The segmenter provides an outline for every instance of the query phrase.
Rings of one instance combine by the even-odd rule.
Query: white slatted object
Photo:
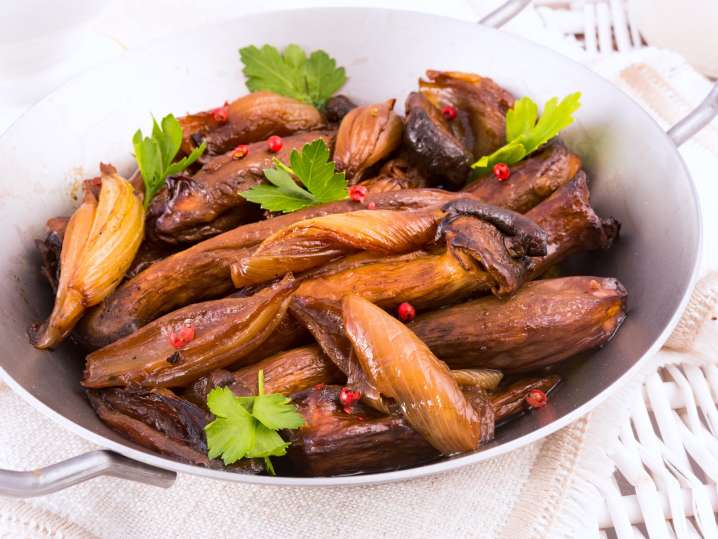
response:
[[[613,475],[596,479],[595,485],[604,500],[596,515],[596,528],[587,532],[593,537],[616,537],[620,539],[646,538],[718,538],[718,392],[718,363],[704,366],[685,364],[667,366],[652,374],[634,398],[629,419],[621,426],[620,435],[608,452],[615,467]],[[578,36],[582,41],[588,60],[628,52],[643,46],[629,2],[625,0],[535,0],[534,6],[547,28],[570,37]],[[707,351],[718,359],[718,350]]]

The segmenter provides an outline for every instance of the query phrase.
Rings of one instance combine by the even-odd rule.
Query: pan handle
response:
[[[485,16],[479,21],[480,24],[496,28],[501,27],[512,19],[531,3],[531,0],[507,0],[507,1]]]
[[[672,139],[676,146],[680,146],[712,121],[718,114],[718,82],[716,82],[707,97],[691,112],[668,130],[667,134]]]
[[[107,450],[95,450],[46,467],[24,472],[0,469],[0,495],[24,498],[46,495],[103,475],[121,478],[163,488],[169,488],[175,481],[176,473],[139,462]]]

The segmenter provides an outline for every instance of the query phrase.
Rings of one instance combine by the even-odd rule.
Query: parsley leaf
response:
[[[345,68],[336,66],[336,61],[324,51],[320,50],[313,51],[308,58],[302,47],[292,43],[281,52],[271,45],[265,45],[260,48],[252,45],[240,49],[240,58],[244,65],[243,72],[246,78],[246,86],[251,92],[266,90],[313,104],[317,107],[323,106],[328,98],[341,88],[347,80]]]
[[[546,102],[542,115],[538,118],[538,105],[527,97],[523,97],[515,102],[515,106],[506,113],[506,130],[507,144],[500,148],[490,155],[484,156],[472,165],[477,175],[487,173],[497,163],[515,164],[556,136],[561,130],[570,125],[574,121],[573,114],[580,106],[580,91],[567,96],[559,103],[556,97],[552,98]]]
[[[161,125],[153,118],[152,137],[144,137],[140,128],[136,131],[132,139],[136,159],[142,175],[145,187],[144,205],[147,209],[151,201],[164,184],[166,177],[176,174],[184,170],[201,156],[207,146],[204,142],[189,155],[176,162],[173,161],[180,149],[183,135],[181,127],[174,115],[170,114],[161,119]]]
[[[264,169],[264,175],[271,185],[261,184],[239,194],[246,199],[259,205],[265,210],[288,213],[310,206],[345,199],[348,195],[346,180],[343,172],[337,174],[334,163],[330,161],[329,149],[322,139],[317,139],[311,143],[305,144],[301,151],[293,150],[290,155],[291,168],[275,158],[275,169]],[[304,186],[299,185],[295,178]]]
[[[243,458],[263,458],[269,472],[274,476],[274,469],[269,457],[285,455],[289,444],[282,439],[277,430],[298,428],[304,424],[304,419],[288,398],[280,394],[264,394],[264,381],[263,370],[258,373],[259,395],[254,397],[236,397],[228,387],[212,389],[207,398],[208,409],[215,415],[215,419],[205,427],[209,458],[213,459],[221,456],[225,465],[231,464]]]
[[[272,394],[268,395],[261,395],[255,398],[252,415],[266,427],[273,430],[286,429],[294,429],[304,424],[304,419],[291,404],[291,400],[283,395],[279,394]]]

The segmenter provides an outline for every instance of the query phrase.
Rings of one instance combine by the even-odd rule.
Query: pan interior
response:
[[[619,277],[629,291],[630,316],[618,336],[607,346],[566,369],[566,380],[548,407],[499,429],[490,449],[458,460],[469,463],[561,427],[584,405],[607,390],[665,336],[692,284],[700,243],[699,213],[693,186],[672,143],[640,108],[603,79],[547,50],[502,33],[474,25],[420,14],[366,9],[318,9],[250,16],[219,26],[196,30],[132,53],[67,84],[20,119],[0,140],[0,217],[3,248],[0,271],[3,354],[0,363],[4,373],[31,396],[59,414],[68,427],[131,456],[177,468],[185,468],[155,457],[108,430],[95,416],[79,390],[82,356],[69,345],[51,353],[36,352],[27,342],[26,327],[47,317],[52,302],[48,287],[40,277],[33,239],[41,237],[46,218],[69,214],[79,178],[95,176],[99,160],[112,161],[124,173],[131,172],[130,138],[137,127],[148,128],[151,113],[157,115],[207,109],[245,92],[237,50],[241,45],[298,43],[309,49],[324,48],[346,67],[350,79],[343,92],[365,103],[398,97],[398,109],[426,68],[470,71],[490,76],[517,95],[528,95],[538,102],[579,90],[583,95],[577,123],[564,133],[567,144],[584,158],[591,181],[593,203],[600,215],[616,217],[623,224],[620,241],[611,251],[575,260],[574,267],[580,273]],[[392,478],[410,477],[418,471],[407,470]],[[242,480],[242,475],[218,473],[227,479]]]

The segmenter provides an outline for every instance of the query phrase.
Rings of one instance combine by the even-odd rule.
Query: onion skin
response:
[[[521,261],[513,261],[528,255],[546,254],[546,234],[528,218],[512,211],[487,204],[468,197],[454,200],[438,208],[398,212],[385,210],[369,210],[323,216],[295,223],[269,237],[251,254],[232,265],[232,279],[237,288],[268,281],[288,272],[299,272],[319,267],[334,259],[359,251],[389,254],[400,254],[417,250],[446,236],[450,248],[459,248],[470,253],[488,269],[500,284],[496,290],[509,294],[521,280],[522,269],[508,266],[521,265]],[[473,231],[484,239],[477,244],[464,241]]]
[[[390,99],[383,103],[357,107],[349,111],[342,120],[338,131],[335,151],[333,158],[339,171],[344,171],[350,184],[354,184],[361,180],[366,170],[380,161],[386,158],[397,149],[401,141],[403,129],[403,123],[400,117],[392,111],[396,100]]]
[[[33,326],[29,332],[31,342],[37,349],[52,349],[68,336],[87,308],[96,305],[113,292],[120,282],[136,255],[144,236],[144,212],[142,203],[129,182],[118,175],[112,165],[101,165],[101,187],[98,201],[91,189],[86,189],[82,204],[73,214],[68,223],[63,237],[60,258],[60,271],[54,308],[50,317],[42,326]]]
[[[233,149],[239,144],[246,144],[264,140],[272,135],[287,136],[299,131],[307,131],[325,128],[325,122],[318,110],[312,105],[267,91],[249,93],[233,101],[228,106],[228,117],[226,123],[220,123],[215,119],[212,111],[201,112],[181,117],[178,120],[183,131],[183,140],[182,149],[187,155],[203,141],[207,143],[206,156],[218,155]]]
[[[494,390],[502,380],[503,375],[500,371],[492,369],[458,369],[456,370],[451,370],[451,374],[460,386],[469,386],[487,390]]]
[[[368,210],[323,216],[298,222],[270,236],[250,255],[233,264],[231,270],[233,282],[237,288],[268,281],[287,272],[298,272],[321,266],[333,259],[361,250],[386,254],[409,252],[420,248],[434,239],[437,223],[443,213],[430,209],[399,212],[387,210]]]
[[[469,451],[477,448],[481,439],[481,418],[465,397],[446,365],[435,357],[424,343],[403,324],[378,307],[358,296],[350,295],[343,298],[342,311],[345,330],[363,370],[369,381],[383,396],[394,399],[411,427],[424,436],[431,445],[443,454]]]
[[[184,386],[215,369],[235,364],[263,344],[284,317],[295,282],[290,276],[281,282],[246,298],[230,298],[191,305],[163,317],[132,334],[88,355],[82,385],[88,388],[96,388],[123,385],[151,387],[171,387]],[[189,319],[195,329],[195,337],[179,350],[173,347],[168,337],[168,332],[183,324]]]
[[[197,301],[219,297],[230,292],[233,288],[230,276],[230,265],[270,235],[300,220],[325,215],[366,209],[364,205],[348,200],[314,207],[239,227],[204,241],[157,262],[124,283],[100,305],[88,312],[77,328],[75,335],[89,348],[93,349],[101,347],[129,334],[163,314]],[[367,202],[374,202],[379,209],[415,209],[440,205],[460,195],[433,189],[411,189],[394,192],[371,194],[367,196]]]

